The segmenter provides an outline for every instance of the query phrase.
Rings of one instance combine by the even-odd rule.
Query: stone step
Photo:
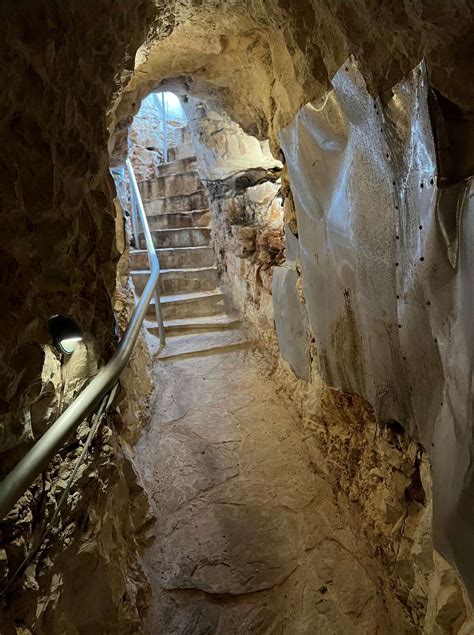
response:
[[[206,227],[210,225],[211,221],[211,213],[209,209],[205,209],[201,210],[194,210],[190,212],[180,212],[157,215],[148,217],[149,226],[151,230],[162,229],[173,229],[193,227]]]
[[[159,177],[169,175],[173,175],[192,171],[197,170],[197,161],[195,156],[190,157],[174,161],[170,161],[159,165],[155,167],[155,171],[158,178]]]
[[[156,250],[161,268],[166,269],[204,267],[209,267],[214,265],[215,261],[215,254],[212,247],[204,246],[201,247],[165,248]],[[144,248],[140,250],[134,250],[130,252],[131,270],[138,270],[149,269],[147,252]]]
[[[175,145],[187,144],[192,142],[192,138],[190,130],[188,126],[169,126],[169,133],[174,139]]]
[[[194,146],[192,142],[181,144],[175,147],[170,148],[168,152],[168,161],[174,161],[181,160],[187,158],[191,158],[195,157],[195,151]]]
[[[157,248],[175,248],[186,247],[205,246],[210,244],[211,240],[211,229],[208,227],[189,227],[191,228],[168,229],[153,230],[151,233],[153,238],[154,243]],[[141,248],[145,247],[144,236],[140,233],[139,240]]]
[[[165,348],[159,353],[159,360],[169,360],[223,353],[238,349],[252,348],[253,344],[248,338],[247,334],[242,328],[230,330],[221,330],[204,333],[187,334],[168,337]]]
[[[151,216],[161,214],[181,212],[191,211],[205,209],[209,207],[208,199],[205,190],[199,190],[189,194],[183,194],[167,197],[160,197],[146,201],[144,201],[144,206],[147,216]]]
[[[212,291],[185,293],[173,295],[165,295],[161,297],[162,312],[164,320],[171,319],[193,317],[197,317],[220,314],[224,311],[224,297],[221,291],[217,289]],[[147,315],[151,319],[155,319],[155,314],[154,299],[147,310]]]
[[[191,194],[199,190],[204,189],[196,170],[183,173],[171,174],[139,182],[138,186],[143,200],[146,201],[160,197],[167,197],[179,195],[186,195]]]
[[[218,276],[216,267],[201,268],[177,269],[165,269],[160,272],[160,290],[163,295],[199,291],[210,291],[217,288],[218,284]],[[132,277],[137,293],[141,294],[145,286],[149,276],[149,271],[143,270],[131,271]]]
[[[226,313],[216,314],[216,315],[170,319],[164,321],[166,334],[170,336],[205,332],[223,330],[228,330],[238,328],[241,324],[240,320],[237,316],[233,316]],[[145,320],[145,326],[149,332],[156,336],[160,335],[156,321]]]
[[[230,330],[238,327],[241,323],[238,317],[225,313],[215,315],[198,317],[193,317],[165,320],[165,330],[168,335],[177,335],[220,330]],[[149,329],[153,332],[158,327],[154,326]]]

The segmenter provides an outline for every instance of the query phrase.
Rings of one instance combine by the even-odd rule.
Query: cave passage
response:
[[[357,523],[350,522],[350,504],[327,479],[329,468],[321,455],[313,462],[305,444],[301,420],[271,377],[271,365],[255,348],[249,323],[234,310],[232,293],[219,287],[208,196],[199,177],[199,162],[191,132],[175,101],[171,116],[158,95],[152,94],[143,101],[129,132],[129,150],[161,265],[160,291],[167,339],[163,349],[159,346],[152,308],[146,325],[150,350],[154,352],[152,375],[154,387],[148,420],[134,449],[134,464],[149,496],[156,524],[148,534],[150,542],[144,552],[144,564],[152,596],[145,629],[146,633],[245,633],[364,632],[389,631],[395,623],[403,629],[406,621],[402,610],[385,604],[387,590],[380,565],[375,561]],[[139,294],[148,275],[146,253],[140,239],[131,250],[131,278]],[[281,228],[281,214],[277,214],[273,224]],[[280,186],[279,178],[272,186],[276,195]]]
[[[2,90],[0,94],[0,224],[0,630],[1,635],[472,635],[474,631],[474,476],[473,465],[474,94],[472,78],[474,3],[456,0],[403,2],[356,0],[93,0],[0,1]]]
[[[194,356],[226,349],[246,347],[248,342],[229,294],[225,295],[221,290],[212,233],[208,194],[199,176],[195,145],[179,98],[171,92],[150,93],[142,103],[129,132],[129,154],[140,191],[160,266],[159,290],[167,344],[159,352],[160,360],[186,355]],[[132,246],[130,253],[131,278],[137,293],[141,295],[150,273],[142,231],[137,232],[132,227]],[[124,209],[130,208],[123,168],[112,169]],[[158,329],[152,302],[145,326],[150,335],[156,334]],[[157,345],[152,337],[150,341],[151,350],[155,350]]]
[[[157,520],[152,533],[155,541],[145,550],[144,561],[152,595],[145,633],[347,633],[392,632],[405,628],[405,617],[395,606],[386,606],[384,573],[352,519],[350,503],[329,483],[327,465],[321,456],[311,461],[299,419],[290,400],[285,400],[277,384],[271,379],[269,363],[256,351],[224,351],[200,357],[177,358],[154,363],[153,376],[157,388],[151,402],[150,420],[135,448],[135,462],[152,502],[152,508]]]

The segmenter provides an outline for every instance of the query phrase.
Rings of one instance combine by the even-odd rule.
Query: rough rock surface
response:
[[[254,137],[245,133],[239,125],[220,109],[213,108],[208,101],[199,100],[184,93],[183,98],[183,103],[189,126],[193,135],[193,141],[198,159],[199,171],[202,179],[210,182],[221,181],[231,175],[254,168],[269,169],[282,166],[271,154],[267,140],[261,141]]]
[[[340,4],[327,0],[231,0],[224,3],[156,0],[159,17],[153,36],[144,44],[137,59],[135,72],[114,109],[111,130],[136,110],[141,98],[166,80],[181,84],[188,93],[220,103],[230,116],[248,132],[262,139],[269,138],[277,151],[276,132],[290,122],[301,105],[322,95],[328,87],[330,79],[351,53],[356,55],[374,94],[389,89],[425,57],[428,65],[430,83],[446,97],[468,112],[472,112],[472,85],[470,81],[470,50],[473,38],[473,8],[469,3],[452,1],[434,5],[430,0],[401,4],[388,1],[354,0]]]
[[[455,571],[445,563],[439,568],[440,557],[433,551],[431,535],[431,480],[428,460],[420,446],[410,441],[401,429],[380,426],[366,403],[354,396],[350,397],[324,387],[314,366],[310,383],[296,381],[285,363],[280,363],[281,385],[299,407],[309,434],[307,442],[317,460],[325,456],[335,483],[342,489],[360,510],[365,519],[368,538],[374,552],[381,560],[389,573],[389,579],[397,595],[408,608],[414,627],[429,633],[431,628],[440,633],[460,628],[467,633],[472,626],[471,610]],[[294,231],[298,232],[291,193],[284,169],[281,187],[268,183],[230,193],[222,189],[219,182],[211,187],[214,235],[222,276],[229,294],[240,311],[255,328],[263,349],[278,360],[279,354],[275,336],[271,291],[272,273],[271,265],[278,264],[278,241],[273,240],[263,251],[257,249],[256,235],[282,226],[282,195],[284,213]],[[292,259],[296,271],[300,270],[297,248],[287,242],[287,258]],[[296,290],[303,301],[300,277]]]
[[[37,2],[2,3],[1,12],[3,35],[0,51],[0,62],[5,82],[1,97],[0,139],[2,144],[1,219],[2,240],[0,258],[1,270],[0,291],[6,311],[1,315],[2,345],[0,376],[1,408],[0,451],[32,439],[29,406],[38,399],[41,388],[40,376],[44,358],[41,344],[48,343],[47,318],[61,312],[73,316],[97,343],[98,353],[106,356],[113,340],[113,316],[111,300],[115,284],[116,248],[112,181],[108,173],[106,110],[114,92],[119,87],[120,73],[131,61],[130,57],[145,34],[150,15],[145,0],[138,3],[124,2],[121,11],[111,11],[112,2],[105,1],[93,6],[89,4]],[[102,52],[96,47],[101,42]]]
[[[133,66],[133,53],[145,36],[151,15],[149,1],[113,3],[24,1],[1,3],[2,41],[0,47],[0,66],[5,83],[0,98],[0,137],[2,145],[0,197],[2,242],[0,248],[0,290],[2,301],[0,359],[0,445],[2,474],[15,464],[30,443],[41,435],[111,352],[114,345],[114,307],[120,311],[120,300],[114,296],[119,255],[124,251],[122,211],[114,206],[114,191],[108,169],[106,110],[124,78],[123,72]],[[130,464],[111,429],[124,424],[116,415],[114,423],[105,424],[94,443],[42,555],[0,600],[0,630],[2,634],[23,633],[136,632],[145,600],[146,585],[137,556],[136,532],[146,517],[147,506]],[[23,498],[0,529],[1,592],[28,551],[30,540],[53,511],[89,428],[85,423]],[[58,312],[73,316],[84,329],[85,347],[79,347],[68,363],[62,365],[50,345],[47,319]],[[96,583],[95,589],[86,582],[92,578]]]
[[[157,515],[156,541],[145,553],[145,564],[153,595],[146,633],[156,633],[302,633],[405,633],[414,632],[385,580],[384,571],[377,562],[361,532],[360,518],[348,499],[328,482],[324,460],[314,464],[305,446],[305,439],[291,403],[286,403],[269,377],[267,365],[259,354],[236,352],[155,365],[156,392],[151,419],[136,447],[135,460]]]
[[[47,351],[46,319],[53,313],[66,312],[75,316],[95,343],[93,364],[109,355],[113,342],[112,298],[118,254],[114,244],[115,224],[111,182],[108,171],[106,112],[109,108],[108,131],[125,130],[142,97],[168,77],[196,97],[212,98],[215,111],[225,111],[248,132],[262,140],[268,137],[277,153],[276,132],[290,121],[300,105],[323,94],[334,71],[352,53],[356,54],[373,93],[389,88],[426,55],[431,84],[468,114],[472,111],[471,53],[473,25],[471,4],[464,2],[433,3],[428,0],[406,3],[354,0],[337,6],[328,0],[307,1],[291,0],[234,0],[224,3],[192,0],[148,1],[55,2],[20,0],[14,4],[5,1],[0,8],[3,32],[0,56],[5,88],[0,99],[0,138],[2,142],[0,292],[6,309],[1,317],[0,402],[0,445],[3,471],[16,461],[24,445],[45,428],[57,400],[57,385],[49,372],[56,364]],[[273,343],[270,270],[258,266],[254,256],[241,258],[231,251],[222,263],[249,317],[261,328],[262,340]],[[52,576],[31,578],[34,589],[16,593],[15,615],[19,629],[51,632],[51,623],[33,625],[28,615],[48,616],[58,595],[51,592],[55,575],[62,575],[62,593],[80,572],[73,567],[80,547],[68,551],[67,564],[75,575],[66,574],[66,559],[54,565],[58,544],[51,550]],[[453,571],[441,564],[430,577],[429,615],[435,615],[432,632],[458,629],[462,595]],[[377,425],[368,426],[368,437],[347,434],[354,416],[351,404],[330,406],[330,417],[341,414],[340,432],[352,449],[352,443],[369,445]],[[410,549],[405,572],[397,569],[398,583],[404,579],[416,597],[426,595],[426,576],[414,576]],[[346,444],[333,437],[334,467],[358,465],[365,475],[366,465],[350,458]],[[382,489],[383,510],[394,497],[396,509],[404,498],[404,479],[394,496],[390,487]],[[100,561],[126,561],[125,551],[103,550]],[[429,533],[416,536],[418,519],[412,523],[413,549],[429,541]],[[110,458],[96,473],[108,481],[117,451]],[[95,525],[114,536],[119,527],[102,521],[98,512]],[[78,613],[91,596],[70,593]],[[25,512],[27,537],[34,519],[28,499]],[[61,485],[58,463],[45,481]],[[8,573],[7,552],[0,550],[0,574]],[[136,74],[132,74],[135,49],[143,42]],[[66,619],[71,606],[58,600],[58,607],[67,607],[55,619]],[[26,545],[13,543],[14,559],[18,560]],[[158,17],[153,34],[145,36],[152,16]],[[355,488],[362,506],[367,486]],[[380,471],[382,483],[391,469],[384,463]],[[307,396],[305,390],[296,394],[303,408]],[[396,461],[404,461],[405,450],[398,448]],[[382,524],[389,545],[390,523]],[[291,205],[286,197],[285,210],[291,219]],[[464,151],[469,134],[459,139]],[[381,455],[376,451],[373,457],[376,468]],[[116,615],[111,609],[107,619],[112,623]],[[128,508],[117,506],[123,518]],[[113,508],[112,488],[107,503]],[[100,490],[92,488],[90,501]],[[13,615],[5,629],[13,628]]]

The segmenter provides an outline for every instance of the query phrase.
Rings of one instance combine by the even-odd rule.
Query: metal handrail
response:
[[[0,521],[10,512],[19,499],[41,473],[54,455],[58,452],[65,442],[93,410],[98,403],[115,384],[126,365],[130,357],[151,300],[154,295],[157,306],[158,325],[160,329],[160,341],[164,343],[164,329],[161,314],[158,287],[160,267],[136,181],[130,161],[127,158],[127,167],[129,174],[133,198],[135,196],[139,217],[142,225],[150,266],[150,276],[117,349],[108,363],[87,386],[0,483]]]
[[[131,189],[132,225],[133,226],[135,246],[139,248],[139,240],[138,223],[136,217],[137,210],[143,230],[147,251],[149,264],[151,271],[153,266],[152,259],[156,261],[159,270],[159,263],[143,204],[133,169],[130,159],[127,158],[126,163]],[[158,283],[154,289],[155,310],[159,333],[160,346],[164,348],[166,341],[164,324],[162,314],[160,293]]]

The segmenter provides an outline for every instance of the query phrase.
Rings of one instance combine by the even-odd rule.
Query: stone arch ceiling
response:
[[[431,84],[465,111],[472,109],[473,88],[469,80],[470,57],[474,40],[472,3],[453,1],[434,4],[429,0],[407,3],[387,1],[355,0],[336,2],[332,0],[230,0],[226,2],[175,1],[170,3],[156,2],[157,16],[155,30],[137,53],[134,73],[111,109],[109,124],[110,131],[138,108],[141,99],[165,80],[181,78],[191,94],[218,100],[231,117],[249,133],[261,138],[268,137],[276,150],[276,132],[288,124],[301,105],[322,95],[329,85],[329,80],[351,53],[357,58],[370,90],[375,94],[391,87],[425,56]]]

